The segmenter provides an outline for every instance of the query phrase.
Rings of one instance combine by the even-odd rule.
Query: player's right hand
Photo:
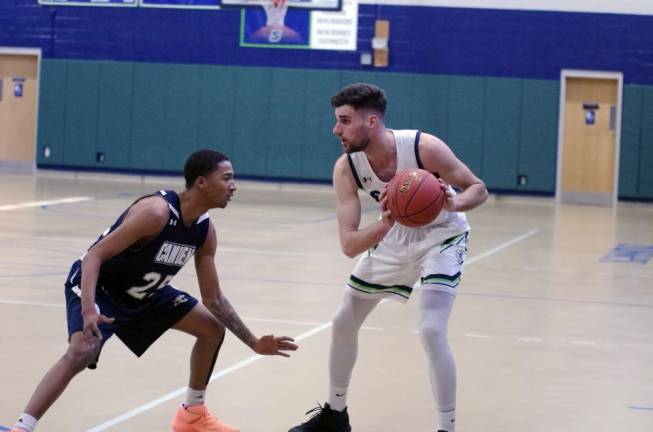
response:
[[[100,313],[93,312],[83,315],[83,321],[84,325],[83,332],[86,337],[92,336],[102,341],[102,335],[99,329],[98,325],[103,323],[108,324],[115,322],[115,318],[110,318]]]
[[[388,185],[386,184],[381,192],[379,196],[379,201],[382,213],[382,223],[390,228],[394,225],[395,221],[390,211],[387,206],[387,189]]]

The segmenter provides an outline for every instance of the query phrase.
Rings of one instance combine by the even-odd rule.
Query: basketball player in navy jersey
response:
[[[381,300],[387,298],[404,302],[408,300],[418,279],[422,291],[420,307],[419,330],[430,367],[430,378],[435,404],[437,431],[454,432],[455,422],[456,375],[454,361],[447,339],[447,325],[457,291],[466,252],[469,227],[464,212],[482,204],[487,199],[487,191],[483,182],[455,156],[446,144],[434,136],[414,130],[393,130],[385,128],[384,119],[386,98],[383,90],[371,84],[357,83],[345,87],[330,100],[335,109],[336,123],[332,132],[340,139],[345,154],[337,160],[332,174],[337,200],[337,216],[341,246],[344,253],[352,258],[362,254],[347,283],[343,299],[334,319],[329,359],[329,394],[327,403],[314,409],[311,419],[293,428],[289,432],[347,432],[351,430],[347,408],[348,387],[357,355],[358,332],[365,319]],[[410,168],[421,168],[439,175],[446,198],[441,214],[427,227],[412,228],[396,224],[386,206],[386,186],[396,172]],[[380,203],[382,213],[378,221],[364,228],[360,228],[361,210],[358,189],[364,190]],[[399,423],[387,428],[404,430]],[[449,184],[461,190],[458,195]]]
[[[258,354],[289,356],[286,352],[298,349],[291,338],[269,335],[259,338],[253,335],[221,292],[214,261],[216,249],[216,233],[207,211],[214,208],[225,208],[236,190],[232,165],[225,155],[213,150],[200,150],[189,156],[184,168],[186,188],[183,192],[162,191],[137,199],[72,267],[65,284],[69,339],[69,347],[61,359],[45,374],[12,432],[32,432],[38,421],[62,393],[74,376],[86,368],[95,369],[103,345],[114,333],[135,355],[140,356],[170,327],[191,334],[197,338],[191,354],[190,378],[185,402],[178,409],[172,425],[174,432],[210,431],[215,432],[236,432],[236,428],[226,425],[210,413],[204,404],[206,388],[225,334],[225,327]],[[193,256],[201,294],[201,304],[190,295],[173,287],[170,282],[174,276]]]

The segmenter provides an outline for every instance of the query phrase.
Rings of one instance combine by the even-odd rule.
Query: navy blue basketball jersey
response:
[[[150,196],[159,196],[167,201],[169,208],[169,219],[162,231],[146,243],[125,250],[102,264],[97,283],[97,289],[102,290],[126,306],[137,306],[153,296],[158,289],[165,287],[179,270],[189,261],[197,249],[204,244],[208,232],[209,222],[208,212],[201,216],[188,227],[183,224],[179,197],[176,192],[161,190]],[[120,216],[113,225],[100,236],[93,246],[119,227],[122,223],[129,209],[128,207]],[[76,264],[80,270],[67,281],[72,285],[79,285],[81,281],[81,264],[78,260]]]

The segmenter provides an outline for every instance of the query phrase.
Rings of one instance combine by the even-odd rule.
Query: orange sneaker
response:
[[[188,407],[182,405],[178,407],[175,417],[172,423],[172,430],[175,432],[241,432],[236,428],[222,422],[216,417],[210,413],[205,405],[201,404]]]

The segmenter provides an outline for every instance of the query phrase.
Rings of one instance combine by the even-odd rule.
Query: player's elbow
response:
[[[361,253],[350,244],[343,242],[341,245],[342,252],[349,258],[354,258]]]
[[[349,229],[345,230],[341,230],[340,235],[340,243],[342,252],[349,258],[354,258],[359,255],[361,251],[356,243],[356,239],[355,235],[356,231],[355,229]]]
[[[479,194],[479,201],[480,199],[479,205],[483,203],[488,199],[489,195],[486,185],[482,182],[480,182],[479,189],[480,189]]]

